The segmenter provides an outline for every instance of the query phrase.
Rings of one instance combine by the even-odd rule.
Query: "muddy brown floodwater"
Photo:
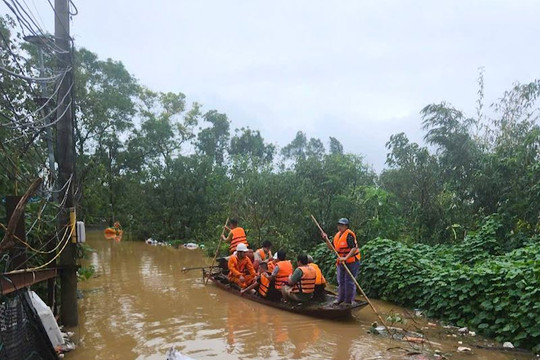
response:
[[[148,245],[142,242],[104,240],[102,232],[89,232],[88,243],[96,251],[82,264],[96,267],[96,276],[78,285],[84,297],[79,302],[79,326],[73,330],[77,349],[65,355],[67,360],[108,359],[156,359],[164,360],[166,351],[172,346],[194,359],[409,359],[407,353],[413,351],[412,345],[367,333],[371,323],[377,319],[371,309],[366,307],[355,313],[353,318],[347,321],[333,321],[316,319],[281,311],[237,297],[217,288],[210,283],[206,287],[202,281],[200,271],[182,272],[182,268],[206,265],[212,262],[201,251]],[[453,337],[438,325],[428,336],[434,344],[429,349],[439,349],[454,359],[530,359],[532,355],[482,350],[471,346],[473,354],[457,353],[458,341],[463,341],[465,347],[470,338]],[[373,302],[381,313],[407,313],[406,309],[380,301]],[[409,319],[405,327],[410,328],[426,326],[423,319]]]

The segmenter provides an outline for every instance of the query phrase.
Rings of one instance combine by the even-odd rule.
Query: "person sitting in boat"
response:
[[[308,258],[306,254],[299,254],[297,258],[297,267],[288,281],[288,283],[282,286],[281,291],[284,300],[291,300],[295,302],[306,302],[311,300],[315,289],[316,273],[315,268],[308,265]]]
[[[249,247],[244,229],[238,225],[238,220],[232,219],[228,222],[229,227],[225,226],[226,229],[230,231],[227,237],[222,234],[222,240],[229,243],[229,254],[233,254],[236,251],[238,244],[242,243]]]
[[[247,292],[249,292],[253,289],[257,289],[257,293],[262,297],[266,298],[270,292],[272,282],[270,273],[268,271],[268,264],[265,262],[260,262],[258,270],[258,276],[252,284],[246,288],[241,290],[242,295]]]
[[[293,272],[293,268],[292,263],[288,260],[286,260],[286,251],[281,249],[277,252],[277,256],[278,260],[275,264],[274,269],[272,272],[272,279],[275,279],[275,289],[280,290],[282,286],[288,282],[289,277]]]
[[[272,257],[271,248],[272,244],[270,241],[266,240],[262,242],[262,247],[256,251],[255,250],[254,257],[254,265],[255,269],[257,269],[259,264],[263,262],[268,262]]]
[[[316,273],[315,286],[315,287],[313,295],[313,299],[319,301],[323,301],[325,298],[325,294],[326,280],[320,269],[318,265],[314,263],[313,258],[311,255],[307,255],[308,261],[308,265],[314,268]]]
[[[234,254],[229,257],[228,264],[229,273],[228,275],[229,281],[237,285],[242,289],[247,287],[254,281],[256,274],[251,261],[246,253],[248,250],[246,245],[242,243],[238,244],[238,245]]]
[[[271,273],[273,273],[276,263],[279,261],[277,255],[278,255],[277,252],[267,261],[268,267],[268,271]]]

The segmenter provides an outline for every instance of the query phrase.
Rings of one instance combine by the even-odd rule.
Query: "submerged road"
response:
[[[211,262],[201,251],[148,245],[142,242],[104,240],[102,232],[89,232],[88,243],[95,251],[82,265],[93,265],[96,269],[95,277],[78,284],[84,297],[79,300],[80,327],[70,330],[75,332],[74,340],[78,346],[76,350],[65,355],[68,360],[106,359],[111,360],[141,359],[164,360],[168,349],[173,345],[184,354],[198,360],[209,359],[393,359],[410,359],[409,353],[414,351],[412,345],[369,334],[368,330],[376,317],[368,306],[357,312],[351,320],[343,322],[316,319],[285,312],[252,302],[224,292],[211,284],[203,285],[200,271],[181,272],[181,268],[204,265]],[[465,346],[470,339],[454,337],[439,326],[431,331],[430,340],[439,344],[432,347],[452,354],[452,359],[477,359],[484,360],[530,359],[530,355],[489,351],[473,348],[474,354],[455,353],[458,346]],[[376,300],[375,306],[383,313],[406,313],[406,309]],[[426,322],[421,319],[410,318],[406,324],[395,324],[412,330],[426,326]]]

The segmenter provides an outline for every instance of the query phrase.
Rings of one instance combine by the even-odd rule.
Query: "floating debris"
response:
[[[389,327],[387,328],[383,326],[379,326],[375,321],[370,328],[369,333],[378,335],[391,337],[391,338],[405,341],[415,343],[421,343],[426,342],[422,334],[415,332],[396,327]],[[388,335],[388,329],[392,333]]]
[[[186,356],[181,353],[173,347],[172,347],[167,351],[166,356],[166,360],[194,360],[193,358]]]
[[[61,344],[57,346],[55,346],[55,350],[58,355],[59,358],[62,359],[64,358],[64,354],[73,350],[75,350],[76,346],[74,342],[71,339],[74,334],[73,332],[63,332],[62,330],[61,334],[63,339],[63,344]]]
[[[184,244],[182,246],[187,249],[195,249],[199,248],[199,245],[195,243],[190,243],[192,242]]]

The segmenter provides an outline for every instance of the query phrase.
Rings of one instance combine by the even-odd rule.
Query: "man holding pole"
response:
[[[337,225],[338,232],[333,239],[333,245],[339,256],[336,263],[337,267],[338,297],[336,304],[344,303],[351,304],[355,298],[356,290],[355,282],[345,269],[346,266],[355,279],[360,268],[360,253],[355,233],[349,229],[349,222],[347,218],[340,218]],[[326,241],[329,249],[333,250],[329,241],[328,235],[322,230],[321,235]]]
[[[224,227],[230,231],[226,238],[223,233],[221,236],[222,240],[229,243],[229,253],[232,255],[236,250],[237,246],[241,243],[245,244],[247,248],[249,245],[247,241],[245,232],[243,228],[238,225],[238,220],[232,218],[229,222],[229,227]]]

